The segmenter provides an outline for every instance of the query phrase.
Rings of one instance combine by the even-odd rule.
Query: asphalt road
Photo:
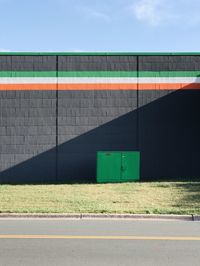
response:
[[[117,265],[121,266],[125,265],[129,266],[138,265],[158,266],[167,265],[185,265],[200,266],[200,222],[164,221],[104,220],[83,220],[45,219],[0,219],[0,266],[58,266],[67,265],[71,266],[76,265],[80,266]]]

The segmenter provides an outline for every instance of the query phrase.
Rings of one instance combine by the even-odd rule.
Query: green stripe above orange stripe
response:
[[[0,90],[73,90],[168,90],[191,89],[200,89],[200,71],[123,71],[58,71],[60,72],[52,71],[0,71]]]

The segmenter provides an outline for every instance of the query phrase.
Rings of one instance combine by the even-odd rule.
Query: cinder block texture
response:
[[[56,92],[26,91],[19,91],[15,92],[11,91],[1,91],[0,94],[0,172],[1,170],[0,181],[17,182],[29,182],[54,180],[56,171],[55,156],[56,134]],[[32,159],[46,152],[47,152],[44,163],[48,164],[49,171],[41,171],[42,167],[42,163],[36,164],[30,167],[21,167],[27,163],[27,166]]]
[[[58,70],[61,71],[137,71],[137,57],[135,56],[86,56],[82,55],[84,56],[59,56],[58,59]]]
[[[62,91],[59,92],[58,105],[58,140],[59,144],[58,149],[58,179],[61,181],[70,181],[72,176],[74,181],[82,179],[83,180],[90,180],[95,177],[96,157],[96,152],[100,150],[129,150],[137,148],[136,138],[137,124],[137,111],[132,120],[129,116],[128,113],[137,109],[137,91]]]
[[[56,69],[56,56],[45,56],[43,55],[39,56],[33,55],[35,56],[30,55],[24,56],[19,55],[3,56],[1,54],[0,59],[0,71],[55,71]]]
[[[177,55],[165,56],[167,55],[159,56],[150,56],[145,55],[143,56],[139,56],[139,65],[138,67],[139,71],[191,71],[200,70],[200,56],[198,55],[191,56],[189,55],[182,56],[180,55],[175,56]]]
[[[131,148],[136,148],[136,131],[137,125],[136,120],[131,122],[129,129],[124,130],[125,123],[129,123],[126,118],[126,114],[137,109],[137,92],[128,90],[126,91],[105,91],[107,90],[97,91],[94,90],[86,91],[59,91],[58,96],[58,140],[59,144],[58,149],[58,180],[69,180],[72,175],[76,181],[80,178],[88,180],[95,177],[96,153],[99,150],[114,150],[118,149],[131,150]],[[137,56],[58,56],[58,71],[137,71]],[[69,117],[73,119],[66,119]]]
[[[56,171],[56,159],[55,155],[56,135],[56,91],[22,91],[13,91],[0,91],[0,176],[0,182],[36,182],[41,181],[45,182],[54,180]],[[15,76],[15,71],[23,71],[27,72],[32,71],[56,71],[56,56],[15,56],[0,56],[0,71],[10,71]],[[43,160],[35,159],[41,156],[45,159]],[[45,171],[42,170],[45,164],[49,167],[45,167]]]
[[[80,88],[59,90],[59,86],[53,85],[52,90],[30,89],[2,89],[1,83],[0,98],[0,183],[68,182],[84,182],[95,181],[96,169],[96,152],[106,150],[128,150],[141,150],[141,175],[142,179],[155,178],[199,177],[200,127],[199,119],[200,107],[200,94],[196,86],[177,91],[157,85],[153,84],[151,88],[140,87],[140,77],[146,77],[161,78],[164,72],[168,78],[168,73],[180,72],[183,77],[186,72],[195,72],[199,78],[200,66],[200,56],[140,55],[98,55],[94,56],[90,55],[12,55],[8,56],[0,55],[0,79],[5,75],[12,78],[22,73],[33,78],[36,73],[39,77],[42,73],[47,77],[56,78],[61,71],[68,77],[67,72],[78,72],[77,77],[92,77],[95,72],[102,71],[105,76],[106,71],[114,72],[114,77],[120,77],[121,72],[126,78],[126,73],[133,74],[136,84],[135,88],[109,90],[105,88],[92,89],[92,84],[88,89]]]

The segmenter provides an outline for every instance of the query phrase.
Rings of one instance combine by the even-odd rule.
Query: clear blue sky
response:
[[[200,0],[93,0],[0,0],[0,51],[104,51],[200,51]]]

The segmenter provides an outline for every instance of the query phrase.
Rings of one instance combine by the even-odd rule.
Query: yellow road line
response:
[[[160,240],[179,241],[200,241],[200,237],[188,237],[168,236],[90,236],[82,235],[84,236],[68,235],[0,235],[0,239],[71,239],[90,240],[90,239],[97,240]]]

